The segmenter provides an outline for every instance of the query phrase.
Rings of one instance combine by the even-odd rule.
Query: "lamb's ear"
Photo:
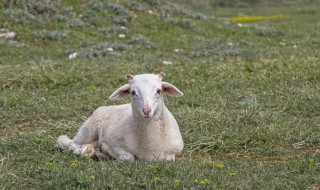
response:
[[[165,73],[164,72],[161,72],[156,74],[159,78],[160,80],[164,80],[163,79],[165,75]]]
[[[109,98],[109,99],[114,100],[118,100],[123,98],[129,95],[130,93],[129,88],[130,90],[129,84],[126,84],[122,86],[113,93]]]
[[[163,93],[167,94],[171,96],[179,97],[183,96],[183,93],[177,88],[173,85],[169,83],[165,82],[162,82],[162,89]]]
[[[134,77],[134,75],[129,74],[128,73],[127,78],[129,81],[133,79]]]

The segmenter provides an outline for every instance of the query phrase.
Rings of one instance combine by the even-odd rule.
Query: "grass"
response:
[[[320,155],[319,104],[320,98],[319,31],[315,29],[320,15],[317,2],[302,4],[291,4],[260,6],[206,8],[207,14],[200,14],[181,6],[160,0],[136,1],[71,1],[57,1],[47,4],[42,1],[28,1],[28,6],[24,6],[24,1],[2,2],[0,6],[0,27],[16,34],[14,38],[0,38],[0,189],[286,189],[320,189]],[[174,84],[186,95],[181,98],[165,98],[166,104],[178,121],[185,143],[183,154],[175,163],[165,162],[151,163],[140,161],[128,163],[111,160],[92,160],[76,156],[71,152],[62,152],[54,148],[56,138],[63,134],[74,135],[83,121],[99,106],[123,103],[130,101],[111,102],[107,98],[113,91],[126,82],[125,74],[165,71],[165,80]],[[274,19],[237,23],[231,22],[231,18],[238,17],[240,13],[244,16],[258,16],[265,17],[282,14],[289,18]],[[69,60],[69,55],[76,52],[78,56]],[[164,60],[173,64],[163,64]]]

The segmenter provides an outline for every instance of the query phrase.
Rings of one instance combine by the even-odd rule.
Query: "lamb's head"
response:
[[[170,83],[164,82],[162,80],[164,76],[162,72],[158,74],[152,74],[130,75],[127,76],[129,82],[118,89],[109,97],[112,100],[117,100],[125,97],[131,94],[132,97],[131,102],[134,113],[135,112],[143,118],[152,118],[157,112],[159,107],[163,105],[163,100],[162,93],[178,97],[183,96],[182,92]]]

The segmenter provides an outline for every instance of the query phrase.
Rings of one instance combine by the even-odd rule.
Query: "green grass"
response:
[[[0,189],[320,189],[320,132],[319,128],[320,92],[320,32],[317,28],[320,10],[317,2],[305,4],[275,4],[238,7],[206,7],[206,16],[162,0],[134,1],[56,1],[45,4],[30,0],[27,7],[20,1],[0,4],[0,28],[17,33],[15,38],[0,38]],[[174,163],[168,162],[151,163],[140,161],[129,163],[112,160],[91,160],[77,156],[70,152],[62,152],[54,148],[57,136],[65,134],[73,137],[82,123],[98,106],[125,103],[128,99],[117,102],[108,101],[108,95],[127,81],[124,75],[160,71],[166,72],[166,80],[177,86],[186,95],[181,98],[165,97],[166,104],[178,121],[185,144],[183,154]],[[239,25],[228,20],[241,14],[251,16],[289,15],[288,19],[253,21]],[[74,60],[67,57],[74,52],[79,54]],[[119,38],[119,34],[125,34],[125,38]],[[170,60],[169,66],[162,63]]]

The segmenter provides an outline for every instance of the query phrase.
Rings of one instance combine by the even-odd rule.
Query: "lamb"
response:
[[[76,136],[72,139],[65,135],[61,136],[57,139],[57,147],[61,149],[66,149],[73,150],[75,154],[90,157],[95,155],[99,157],[112,157],[118,160],[125,161],[133,161],[137,159],[148,161],[156,161],[160,160],[171,161],[175,161],[176,156],[182,152],[184,144],[177,122],[165,105],[162,94],[178,97],[184,96],[182,92],[172,84],[162,81],[164,74],[163,72],[155,74],[127,75],[128,83],[122,86],[108,98],[112,100],[119,100],[131,94],[131,103],[127,104],[112,106],[104,106],[97,109],[93,113],[84,123],[80,128]]]

